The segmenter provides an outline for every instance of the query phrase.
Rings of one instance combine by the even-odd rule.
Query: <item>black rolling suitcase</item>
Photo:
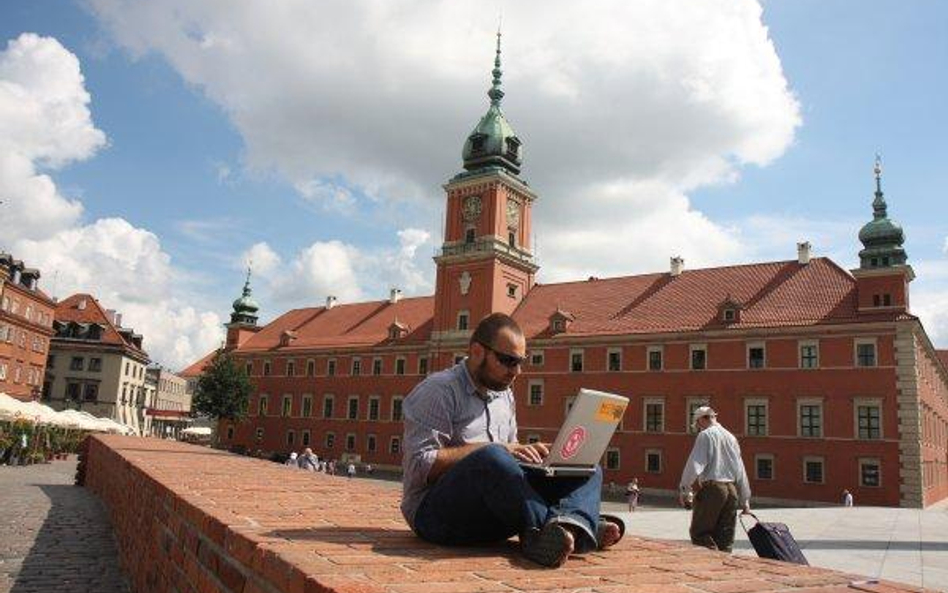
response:
[[[748,530],[744,523],[744,515],[740,516],[741,525],[746,533],[759,557],[789,562],[804,565],[809,564],[787,526],[781,523],[768,523],[760,522],[756,515],[750,514],[757,523]]]

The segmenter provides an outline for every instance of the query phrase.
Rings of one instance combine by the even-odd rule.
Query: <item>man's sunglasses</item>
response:
[[[524,363],[527,358],[500,352],[488,345],[482,342],[477,342],[480,344],[486,349],[493,353],[495,357],[501,365],[510,368],[514,368]]]

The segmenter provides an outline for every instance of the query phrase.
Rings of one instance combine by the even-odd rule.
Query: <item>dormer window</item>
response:
[[[566,332],[570,324],[575,320],[575,316],[569,312],[558,309],[550,316],[550,332],[556,334]]]
[[[404,338],[408,333],[408,326],[397,320],[389,326],[388,331],[388,335],[390,340],[396,340]]]
[[[721,323],[730,324],[740,323],[741,309],[742,311],[743,306],[729,295],[719,304],[718,309],[719,313],[718,318]]]

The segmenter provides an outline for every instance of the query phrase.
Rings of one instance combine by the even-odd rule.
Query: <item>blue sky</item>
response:
[[[603,2],[599,15],[556,1],[540,12],[531,2],[459,2],[449,7],[426,0],[381,9],[366,3],[246,2],[237,10],[209,2],[106,0],[5,2],[0,9],[1,47],[29,32],[59,43],[46,66],[74,55],[84,79],[71,82],[71,105],[85,105],[91,125],[108,139],[100,142],[86,128],[55,128],[38,120],[35,135],[77,134],[76,148],[47,154],[27,137],[23,158],[54,183],[58,204],[82,203],[82,215],[64,215],[58,227],[31,226],[15,212],[31,195],[0,169],[0,188],[14,188],[5,221],[22,229],[0,243],[43,266],[45,288],[63,297],[75,290],[92,291],[143,332],[155,358],[178,367],[218,343],[221,324],[242,284],[241,266],[252,256],[263,318],[337,294],[345,300],[383,298],[396,283],[409,294],[430,293],[443,212],[440,185],[459,169],[462,140],[486,108],[496,13],[504,10],[505,112],[526,145],[524,175],[539,193],[536,230],[542,282],[663,270],[670,256],[682,254],[689,267],[793,258],[796,240],[810,239],[817,253],[855,267],[858,227],[871,217],[873,154],[881,152],[890,214],[905,227],[910,261],[916,268],[912,305],[939,346],[948,346],[948,203],[939,197],[948,186],[945,100],[948,65],[948,4],[937,2],[774,0],[755,2]]]

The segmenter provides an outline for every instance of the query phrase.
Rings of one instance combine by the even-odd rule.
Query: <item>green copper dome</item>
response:
[[[239,323],[255,325],[258,318],[256,314],[259,309],[259,304],[251,297],[250,278],[250,270],[248,269],[246,282],[243,289],[242,296],[237,299],[233,302],[233,311],[231,315],[231,323]]]
[[[496,55],[494,64],[492,86],[488,93],[491,106],[468,137],[463,147],[462,156],[465,170],[471,171],[492,167],[500,167],[518,175],[522,164],[522,143],[503,114],[500,104],[505,92],[500,88],[502,75],[500,54],[501,54],[500,44],[501,36],[498,31]]]
[[[877,157],[874,170],[876,181],[876,187],[875,198],[873,202],[873,220],[865,224],[859,232],[859,239],[865,247],[859,253],[861,268],[866,269],[906,264],[907,254],[902,246],[905,239],[903,229],[898,223],[887,216],[887,205],[881,187],[881,163]]]

